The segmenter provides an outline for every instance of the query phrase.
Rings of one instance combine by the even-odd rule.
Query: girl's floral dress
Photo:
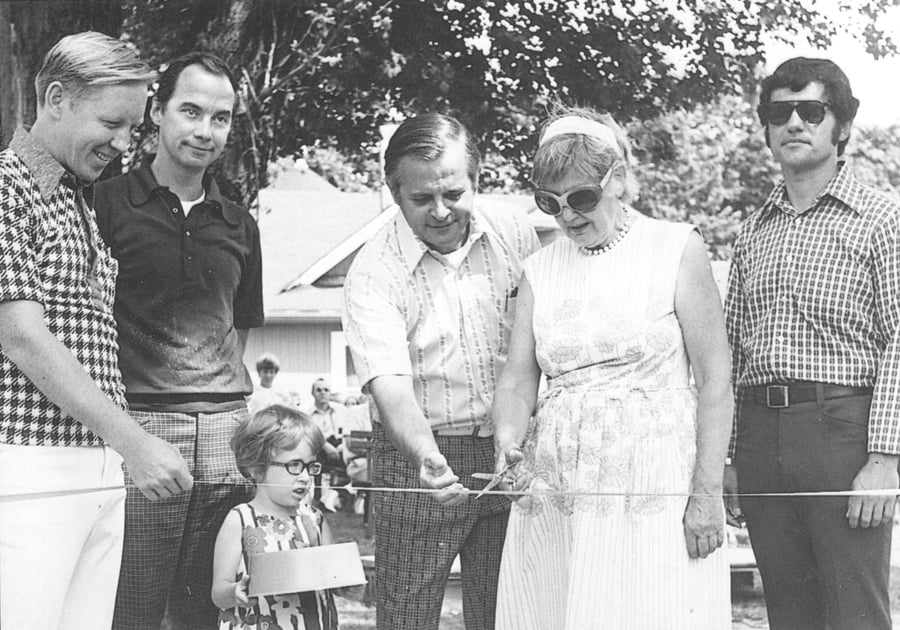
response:
[[[219,619],[219,630],[338,630],[337,615],[331,591],[311,591],[297,594],[261,596],[254,608],[236,608],[220,612]],[[243,553],[236,578],[240,579],[246,571],[249,555],[321,545],[322,513],[302,502],[293,518],[287,519],[258,512],[246,502],[233,508],[240,516],[243,529],[242,534]]]

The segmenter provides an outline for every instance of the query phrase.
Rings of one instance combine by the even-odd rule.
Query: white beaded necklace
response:
[[[621,242],[629,230],[633,222],[627,207],[623,209],[623,216],[625,222],[623,226],[610,241],[603,245],[590,247],[581,246],[578,248],[580,253],[587,256],[595,256],[603,254],[607,252]]]

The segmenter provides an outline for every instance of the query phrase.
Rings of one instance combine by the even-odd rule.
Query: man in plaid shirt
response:
[[[170,498],[191,488],[192,478],[176,448],[142,430],[125,412],[124,392],[116,358],[117,339],[112,310],[117,266],[100,238],[91,205],[91,185],[108,163],[128,147],[133,129],[141,122],[149,84],[157,74],[124,43],[102,34],[89,32],[65,37],[48,52],[35,81],[38,111],[31,130],[18,129],[8,149],[0,153],[0,495],[31,495],[25,500],[0,502],[0,626],[11,629],[110,628],[122,551],[124,513],[123,458],[135,486],[150,499]]]
[[[900,208],[885,196],[858,182],[841,159],[858,105],[845,74],[829,60],[796,58],[784,62],[763,83],[758,111],[772,155],[781,166],[784,181],[773,190],[763,207],[747,219],[735,246],[726,305],[727,325],[733,352],[733,372],[738,395],[736,433],[731,449],[736,461],[726,472],[726,491],[748,494],[896,490],[900,429]],[[741,502],[764,586],[771,629],[890,629],[889,560],[895,495],[825,496],[766,497],[743,496]]]

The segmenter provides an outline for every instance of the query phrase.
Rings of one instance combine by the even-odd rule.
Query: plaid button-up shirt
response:
[[[117,265],[100,238],[92,211],[85,201],[82,186],[25,131],[19,129],[9,147],[0,154],[0,301],[33,301],[42,304],[46,326],[73,354],[88,373],[113,402],[124,408],[124,390],[116,360],[117,344],[113,305]],[[102,440],[47,399],[0,349],[0,443],[39,446],[90,446],[103,444]]]
[[[383,375],[411,375],[418,403],[432,429],[466,428],[488,424],[494,387],[505,358],[515,314],[515,296],[524,258],[539,248],[538,238],[523,215],[477,209],[472,215],[469,237],[461,250],[445,256],[429,249],[416,237],[401,213],[373,237],[355,258],[345,281],[345,308],[343,326],[361,384]]]
[[[875,387],[869,422],[868,451],[900,454],[900,207],[880,193],[858,182],[843,164],[810,209],[798,213],[789,202],[783,182],[774,189],[760,211],[747,218],[735,246],[726,301],[726,322],[733,355],[733,377],[739,393],[743,387],[789,381],[809,381],[860,387]]]

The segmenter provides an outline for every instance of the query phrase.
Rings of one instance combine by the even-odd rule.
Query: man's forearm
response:
[[[388,435],[395,446],[414,467],[419,468],[427,454],[439,450],[433,434],[424,417],[418,418],[409,414],[399,414],[382,411],[381,416],[382,423]]]

